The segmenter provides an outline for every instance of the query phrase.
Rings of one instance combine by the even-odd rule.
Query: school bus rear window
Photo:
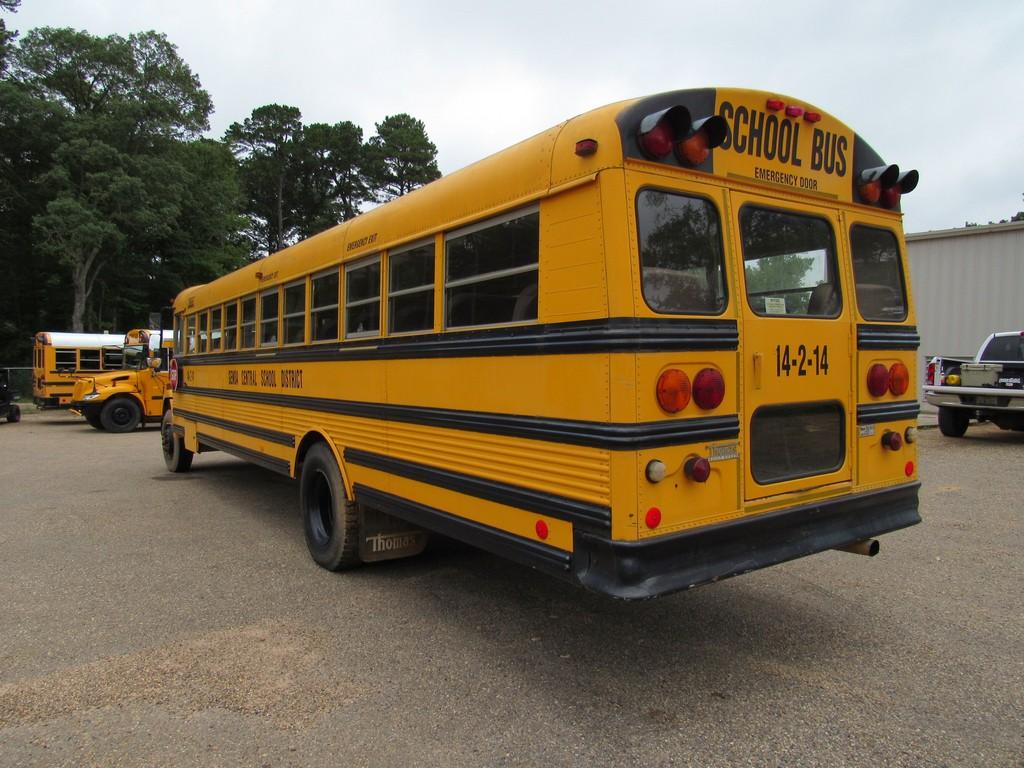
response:
[[[642,190],[637,197],[637,213],[643,292],[646,303],[656,312],[705,314],[722,312],[726,305],[723,252],[719,215],[713,204],[700,198],[654,190]]]
[[[850,239],[858,308],[864,319],[874,321],[903,321],[907,314],[904,283],[897,242],[894,234],[888,230],[860,225],[851,227]]]
[[[789,212],[744,205],[739,214],[747,295],[751,309],[759,315],[770,316],[837,317],[841,310],[841,298],[832,229],[825,219]]]

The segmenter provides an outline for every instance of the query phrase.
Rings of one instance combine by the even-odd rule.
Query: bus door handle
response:
[[[762,385],[763,354],[759,352],[755,352],[753,356],[753,388],[760,391]]]

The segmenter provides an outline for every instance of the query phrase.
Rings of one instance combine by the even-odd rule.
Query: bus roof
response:
[[[36,342],[46,345],[65,347],[86,348],[90,349],[111,346],[123,346],[124,334],[115,332],[98,334],[93,333],[54,332],[40,332],[35,335]]]
[[[880,157],[842,122],[807,103],[769,92],[739,89],[713,88],[675,91],[610,104],[575,117],[409,193],[202,286],[186,287],[175,300],[176,311],[186,311],[258,292],[300,276],[422,239],[535,201],[558,190],[594,180],[601,170],[639,164],[674,165],[676,170],[702,173],[841,202],[855,201],[853,179],[859,169],[881,165]],[[726,128],[725,143],[710,152],[706,161],[688,167],[674,157],[659,162],[643,152],[637,138],[644,118],[668,111],[673,121],[698,126],[707,117],[717,116]],[[586,139],[594,151],[581,150],[579,143]]]

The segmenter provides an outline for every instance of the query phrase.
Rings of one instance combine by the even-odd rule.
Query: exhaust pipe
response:
[[[880,545],[877,539],[865,539],[867,540],[856,541],[840,547],[835,547],[836,550],[872,557],[878,554],[880,550]]]

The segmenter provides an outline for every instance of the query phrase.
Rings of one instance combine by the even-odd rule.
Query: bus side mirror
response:
[[[162,365],[162,360],[158,357],[154,357],[149,359],[149,366],[154,372],[159,371]]]

